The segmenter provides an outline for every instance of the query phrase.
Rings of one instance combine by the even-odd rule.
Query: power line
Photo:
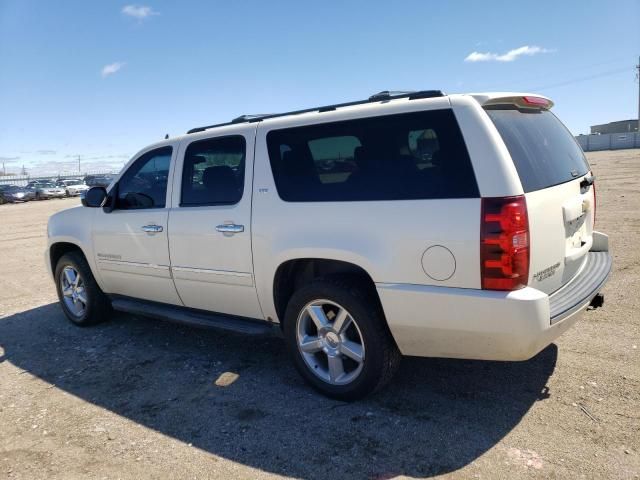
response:
[[[527,91],[538,91],[565,86],[571,85],[573,84],[591,80],[615,75],[626,72],[630,72],[630,67],[626,67],[603,72],[597,74],[571,79],[566,81],[548,85],[525,89]]]
[[[558,68],[553,71],[555,77],[559,77],[561,78],[571,74],[580,73],[586,70],[588,75],[590,72],[596,72],[601,67],[619,68],[621,69],[625,66],[629,66],[628,61],[621,61],[621,57],[614,60],[571,66],[567,65],[566,68]],[[536,81],[539,79],[544,81],[549,78],[548,72],[544,72],[544,74],[536,75],[532,77],[528,75],[528,79]]]

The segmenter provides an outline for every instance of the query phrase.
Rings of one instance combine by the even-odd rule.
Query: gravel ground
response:
[[[177,326],[118,314],[108,323],[86,330],[69,325],[56,303],[54,288],[43,264],[46,220],[51,213],[78,204],[77,198],[0,206],[0,247],[4,264],[0,278],[0,478],[306,478],[379,478],[443,476],[453,478],[640,478],[640,242],[640,150],[589,154],[597,179],[598,205],[597,228],[609,234],[615,262],[613,274],[605,290],[605,308],[588,312],[574,328],[529,362],[508,363],[406,358],[397,377],[385,391],[353,405],[329,400],[310,392],[290,365],[280,339],[251,338]]]

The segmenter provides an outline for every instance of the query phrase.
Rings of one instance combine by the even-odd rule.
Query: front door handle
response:
[[[142,227],[142,230],[147,233],[159,233],[163,231],[163,227],[159,225],[152,224],[150,225],[146,225]]]
[[[231,234],[240,233],[244,232],[244,225],[228,224],[224,224],[216,226],[216,230],[223,233],[227,234]]]

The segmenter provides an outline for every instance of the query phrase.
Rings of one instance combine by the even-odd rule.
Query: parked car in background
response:
[[[31,182],[26,188],[31,191],[32,191],[36,200],[41,200],[53,198],[64,198],[66,195],[66,191],[64,188],[57,186],[52,182],[44,183],[35,181],[37,182]]]
[[[68,177],[63,179],[59,179],[56,183],[57,186],[65,187],[69,185],[76,184],[84,184],[84,178],[80,177],[76,177],[70,178]]]
[[[98,186],[107,187],[113,180],[115,176],[110,174],[102,174],[98,175],[87,175],[84,180],[85,184],[90,187]]]
[[[34,187],[40,185],[49,184],[47,183],[52,183],[51,180],[45,180],[39,179],[41,180],[32,180],[27,183],[26,187]]]
[[[66,195],[70,197],[73,196],[77,196],[87,191],[90,187],[85,184],[83,180],[75,179],[70,180],[63,180],[58,182],[58,186],[65,189]]]
[[[2,193],[5,189],[6,190],[11,187],[14,187],[14,185],[5,184],[1,184],[3,185],[0,185],[0,204],[6,203],[6,202],[3,198]]]
[[[33,192],[29,191],[25,187],[14,185],[0,185],[0,204],[5,203],[10,203],[25,202],[33,199],[34,197]]]
[[[67,195],[68,196],[78,196],[86,192],[90,187],[83,183],[75,183],[77,184],[68,185],[66,189]]]

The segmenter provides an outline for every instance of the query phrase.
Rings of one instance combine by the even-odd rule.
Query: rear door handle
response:
[[[163,231],[163,227],[159,225],[151,224],[153,225],[146,225],[142,227],[142,230],[147,233],[159,233]]]
[[[240,233],[244,232],[244,225],[228,224],[224,224],[216,226],[216,230],[219,232],[227,234],[231,234]]]

